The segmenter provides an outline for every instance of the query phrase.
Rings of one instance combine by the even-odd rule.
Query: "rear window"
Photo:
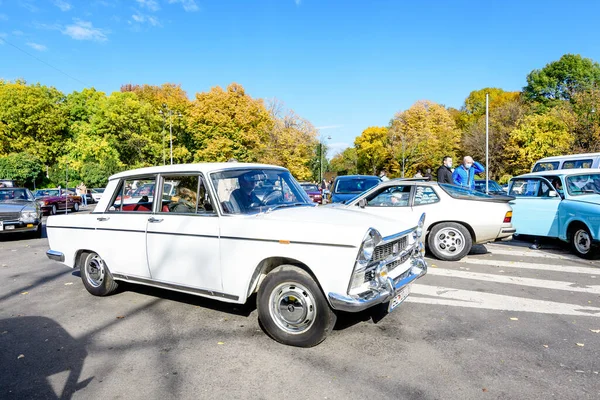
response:
[[[440,187],[453,198],[462,199],[485,199],[492,198],[492,196],[467,188],[454,185],[446,184],[439,184]]]
[[[559,168],[559,162],[557,161],[555,162],[540,162],[536,164],[533,170],[533,172],[546,171],[551,170],[555,170]]]
[[[319,191],[317,185],[309,185],[303,184],[301,185],[304,190],[308,192],[315,192]]]
[[[565,161],[562,166],[562,169],[574,169],[587,168],[591,168],[593,160],[591,159],[587,159],[583,160],[573,160]]]
[[[360,178],[342,179],[337,181],[336,186],[334,192],[342,194],[346,193],[348,194],[361,193],[379,184],[380,180],[374,177],[375,178]]]

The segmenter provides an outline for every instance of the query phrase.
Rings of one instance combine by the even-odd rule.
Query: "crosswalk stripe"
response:
[[[510,261],[504,261],[488,259],[464,258],[459,263],[478,265],[496,266],[504,268],[510,268],[527,269],[538,270],[553,271],[571,273],[575,273],[596,275],[600,275],[600,268],[588,267],[569,266],[545,264]]]
[[[552,253],[547,251],[541,250],[515,250],[503,247],[486,244],[486,248],[494,255],[504,255],[520,257],[545,258],[567,260],[577,260],[581,261],[581,259],[571,255]]]
[[[464,271],[440,268],[431,268],[427,270],[429,275],[467,279],[500,283],[505,283],[540,288],[561,290],[573,292],[600,294],[600,286],[593,285],[587,286],[581,286],[574,283],[567,282],[528,278],[516,277],[483,273],[477,273],[468,271]]]
[[[533,299],[486,293],[442,287],[431,286],[420,284],[413,284],[412,289],[412,294],[404,301],[412,303],[453,306],[484,309],[499,310],[518,312],[526,312],[580,316],[600,317],[600,308],[595,307]],[[417,295],[433,296],[435,297],[420,297]]]

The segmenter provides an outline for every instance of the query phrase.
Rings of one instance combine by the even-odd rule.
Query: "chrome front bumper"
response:
[[[46,254],[49,259],[61,262],[64,262],[65,258],[64,254],[61,252],[56,251],[52,250],[48,250],[46,253]]]
[[[363,297],[343,295],[329,292],[328,297],[332,308],[336,310],[350,312],[359,312],[376,305],[390,301],[397,292],[417,279],[423,276],[427,273],[427,264],[422,256],[414,256],[410,258],[411,265],[408,270],[395,279],[388,278],[386,285],[378,291],[367,297]]]

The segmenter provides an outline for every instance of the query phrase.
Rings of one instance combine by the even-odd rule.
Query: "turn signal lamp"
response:
[[[506,213],[504,218],[503,223],[510,223],[512,219],[512,211],[510,211]]]

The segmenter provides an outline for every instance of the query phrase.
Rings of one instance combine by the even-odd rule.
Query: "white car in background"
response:
[[[493,196],[453,185],[419,180],[396,179],[384,182],[360,195],[343,205],[331,205],[327,207],[341,207],[412,224],[419,218],[422,213],[426,213],[425,227],[425,242],[428,249],[436,258],[448,261],[458,261],[469,253],[473,244],[479,244],[511,237],[515,230],[511,225],[512,210],[508,202],[515,198],[507,196]]]
[[[103,188],[94,188],[90,190],[94,202],[98,203],[102,197],[103,193],[105,189]]]
[[[277,341],[290,345],[306,347],[320,343],[334,327],[337,311],[357,312],[385,302],[389,311],[395,309],[408,295],[411,283],[425,274],[427,269],[421,236],[424,218],[401,222],[365,215],[355,211],[317,207],[286,169],[270,165],[231,163],[218,163],[152,167],[120,173],[110,178],[104,195],[91,214],[49,217],[47,224],[49,246],[48,257],[80,270],[83,285],[92,295],[103,296],[114,292],[120,280],[174,290],[233,303],[245,303],[253,293],[257,293],[258,316],[266,332]],[[135,183],[143,192],[136,204],[120,200]]]

